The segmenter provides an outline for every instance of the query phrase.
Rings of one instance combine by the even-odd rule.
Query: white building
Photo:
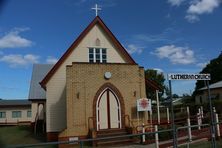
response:
[[[31,108],[31,102],[27,100],[0,100],[0,125],[9,125],[26,124],[30,124],[31,122],[32,115]]]

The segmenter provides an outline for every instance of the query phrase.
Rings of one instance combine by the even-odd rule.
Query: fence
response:
[[[214,131],[216,132],[216,137],[220,138],[222,130],[221,120],[222,120],[220,115],[219,118],[214,107],[214,121],[217,123],[213,123],[213,126],[208,123],[209,119],[205,113],[204,115],[202,109],[198,109],[198,113],[196,115],[190,116],[189,107],[187,107],[185,113],[182,114],[186,115],[181,118],[175,118],[176,129],[174,133],[168,118],[167,120],[163,120],[162,119],[160,123],[153,121],[153,125],[149,126],[145,125],[137,126],[136,129],[138,134],[124,135],[112,137],[97,138],[91,139],[83,139],[72,141],[67,141],[51,142],[34,144],[18,145],[12,145],[7,147],[14,147],[46,147],[54,145],[70,145],[75,144],[75,146],[84,147],[90,147],[90,143],[96,143],[99,141],[103,141],[107,140],[125,138],[129,138],[132,140],[132,144],[141,144],[139,143],[155,145],[156,148],[160,147],[164,147],[173,146],[172,138],[175,133],[177,141],[175,145],[179,145],[184,144],[188,146],[194,142],[194,141],[215,139],[216,138],[212,138],[211,127],[214,127]],[[217,142],[212,140],[212,145]],[[158,127],[157,125],[154,124],[158,124]]]
[[[45,147],[63,145],[68,145],[70,146],[75,145],[75,147],[85,148],[86,147],[92,147],[88,144],[90,143],[97,142],[97,141],[114,139],[127,138],[131,138],[132,140],[132,144],[144,144],[149,145],[156,148],[163,147],[173,146],[172,136],[173,132],[173,129],[171,129],[157,130],[159,129],[157,125],[155,125],[152,132],[146,132],[146,128],[142,126],[142,133],[126,135],[122,136],[108,137],[100,138],[88,139],[84,139],[72,141],[65,141],[51,142],[34,144],[16,145],[12,145],[7,147],[7,148],[11,148],[38,147]],[[178,127],[176,129],[177,145],[185,145],[188,147],[195,141],[206,141],[210,139],[210,124],[200,124],[202,125],[197,125]],[[220,137],[221,128],[222,126],[216,126],[222,124],[220,123],[215,124],[215,125],[217,133],[217,137]],[[167,139],[166,140],[167,134],[169,139]],[[197,128],[201,127],[201,129]]]

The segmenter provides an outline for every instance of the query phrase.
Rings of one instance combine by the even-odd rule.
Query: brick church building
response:
[[[29,98],[32,102],[33,124],[37,123],[38,115],[38,106],[43,104],[44,118],[44,122],[46,122],[46,127],[47,137],[49,141],[62,140],[68,140],[71,138],[81,139],[82,138],[95,138],[100,131],[104,131],[111,132],[115,130],[121,130],[132,129],[136,123],[146,123],[147,119],[147,112],[140,113],[140,119],[137,118],[136,100],[140,98],[146,98],[144,69],[137,64],[128,53],[98,15],[93,20],[64,53],[55,65],[34,65],[30,90]]]

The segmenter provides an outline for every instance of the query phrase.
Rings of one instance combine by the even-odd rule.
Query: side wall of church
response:
[[[125,108],[125,115],[129,115],[132,120],[136,120],[136,100],[142,97],[146,97],[145,89],[144,70],[137,65],[121,64],[100,64],[78,63],[73,63],[72,66],[67,66],[67,119],[67,129],[61,133],[60,133],[59,137],[71,137],[73,136],[84,137],[88,134],[90,126],[88,122],[90,117],[93,117],[93,101],[97,92],[100,88],[102,86],[107,83],[110,83],[118,89],[122,96]],[[104,78],[105,72],[112,72],[112,77],[108,80]]]
[[[89,61],[88,57],[88,53],[89,47],[96,47],[107,48],[107,62],[112,63],[125,63],[125,61],[118,52],[118,51],[115,46],[111,43],[109,38],[108,37],[100,27],[101,26],[95,25],[85,37],[73,51],[65,61],[51,78],[46,85],[47,92],[46,93],[46,99],[47,97],[46,105],[47,103],[46,112],[47,119],[46,121],[47,125],[46,125],[48,133],[53,132],[59,132],[65,129],[66,127],[66,66],[72,64],[72,62],[87,62]],[[100,41],[100,46],[95,46],[95,43],[98,38]]]

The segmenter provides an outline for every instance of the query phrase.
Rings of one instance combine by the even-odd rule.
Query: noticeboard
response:
[[[151,111],[151,99],[143,98],[139,99],[137,101],[137,111]]]

